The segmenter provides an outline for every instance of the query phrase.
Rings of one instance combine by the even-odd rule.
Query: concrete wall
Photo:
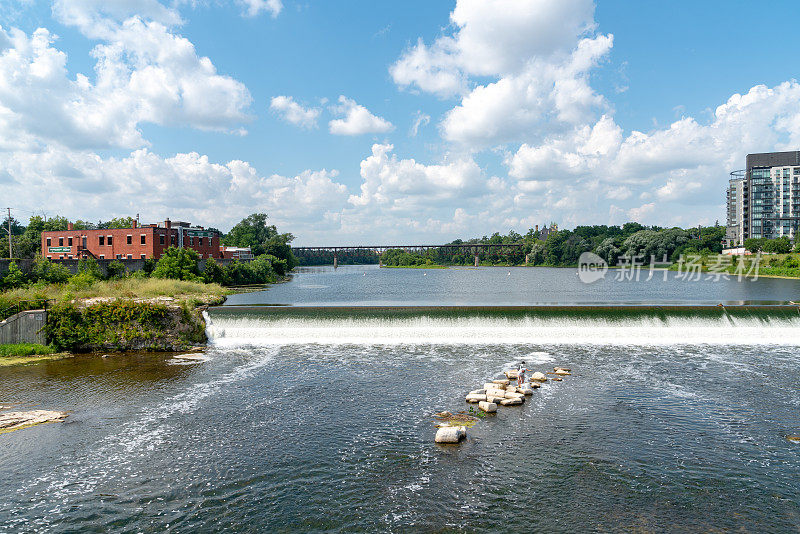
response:
[[[96,260],[98,265],[105,275],[107,274],[107,266],[112,262],[117,261],[123,264],[129,272],[143,270],[146,260],[138,259],[124,259],[120,260],[110,259],[102,259]],[[67,267],[73,274],[77,272],[79,259],[66,259],[64,260],[49,260],[55,263],[59,263]],[[22,271],[27,273],[31,270],[34,260],[30,259],[22,259],[20,260],[14,260]],[[12,260],[4,259],[0,259],[0,276],[4,276],[7,271]],[[230,265],[235,260],[229,259],[215,259],[216,263],[222,266]],[[198,261],[199,270],[204,272],[206,260],[203,259]]]
[[[28,310],[16,314],[0,322],[0,344],[21,343],[35,343],[44,345],[47,344],[46,336],[43,330],[46,322],[46,316],[47,312],[43,310]]]

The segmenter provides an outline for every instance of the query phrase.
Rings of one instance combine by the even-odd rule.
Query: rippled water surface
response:
[[[442,532],[551,531],[752,531],[793,532],[800,529],[800,446],[786,437],[800,434],[800,317],[707,318],[558,318],[449,316],[328,318],[211,312],[213,342],[205,361],[189,363],[164,355],[83,356],[30,366],[0,369],[0,404],[70,410],[68,421],[0,435],[0,532],[193,532],[438,531]],[[461,446],[435,446],[433,412],[467,410],[464,394],[524,358],[530,368],[547,371],[560,364],[574,370],[563,382],[548,382],[521,407],[505,407],[476,423]]]

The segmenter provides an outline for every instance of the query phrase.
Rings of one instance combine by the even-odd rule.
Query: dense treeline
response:
[[[371,250],[361,249],[345,249],[337,252],[337,261],[339,265],[362,265],[377,264],[380,256]],[[334,255],[332,251],[326,251],[302,251],[297,257],[300,266],[332,265],[334,260]]]
[[[85,289],[97,281],[131,278],[157,278],[209,283],[216,283],[226,286],[235,286],[273,283],[288,271],[286,261],[269,254],[258,255],[254,260],[245,262],[235,261],[224,267],[212,259],[206,260],[204,270],[200,270],[198,254],[193,250],[170,247],[158,261],[146,260],[144,270],[128,272],[122,262],[114,261],[109,263],[106,274],[94,259],[79,259],[77,273],[73,274],[64,265],[40,257],[36,259],[30,272],[25,273],[12,261],[8,271],[0,279],[0,290],[10,290],[19,288],[52,285],[64,285],[67,291]]]
[[[653,256],[658,262],[665,258],[669,261],[675,261],[683,254],[707,255],[721,253],[725,228],[719,225],[686,229],[674,228],[649,227],[632,222],[619,226],[596,225],[590,226],[579,226],[572,230],[536,232],[533,228],[523,235],[513,231],[504,236],[498,233],[486,237],[454,241],[450,244],[507,244],[524,243],[523,247],[504,249],[500,248],[479,252],[479,262],[484,265],[523,265],[527,254],[531,265],[554,266],[569,266],[576,265],[582,252],[594,252],[614,266],[620,256],[643,256],[648,262]],[[426,264],[461,265],[473,265],[474,254],[468,250],[451,250],[443,248],[429,250],[423,253],[408,253],[401,251],[387,251],[381,258],[385,265],[405,265],[409,266]]]

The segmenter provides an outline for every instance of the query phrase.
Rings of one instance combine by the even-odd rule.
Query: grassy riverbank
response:
[[[27,343],[19,344],[0,344],[0,367],[37,363],[50,360],[59,359],[69,356],[69,353],[58,352],[53,346]]]

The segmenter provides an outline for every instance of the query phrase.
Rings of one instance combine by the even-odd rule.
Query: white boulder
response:
[[[466,428],[463,426],[454,427],[441,427],[437,430],[435,438],[435,443],[456,444],[466,437]]]
[[[469,394],[483,394],[485,393],[485,389],[477,389],[469,392]]]
[[[532,389],[536,389],[541,387],[541,383],[540,383],[536,381],[532,381],[530,382],[530,386]]]
[[[516,370],[509,370],[504,372],[505,376],[509,379],[517,379],[518,377],[518,371]]]
[[[524,401],[520,398],[511,398],[507,399],[504,399],[504,400],[499,403],[504,406],[508,406],[521,405]]]
[[[534,372],[531,376],[531,381],[544,382],[548,380],[544,373],[537,371],[538,372]]]
[[[563,369],[562,369],[556,369],[555,372],[556,375],[563,376],[568,376],[572,374],[567,370]]]
[[[485,412],[489,413],[493,413],[497,411],[497,404],[493,402],[482,401],[478,403],[478,407]]]
[[[481,401],[486,401],[488,397],[484,394],[470,394],[466,396],[466,402],[471,403],[477,403]]]
[[[533,394],[533,389],[529,388],[522,388],[520,391],[523,395],[528,396]]]
[[[497,379],[492,381],[495,384],[499,384],[504,386],[509,384],[511,380],[507,379]]]

